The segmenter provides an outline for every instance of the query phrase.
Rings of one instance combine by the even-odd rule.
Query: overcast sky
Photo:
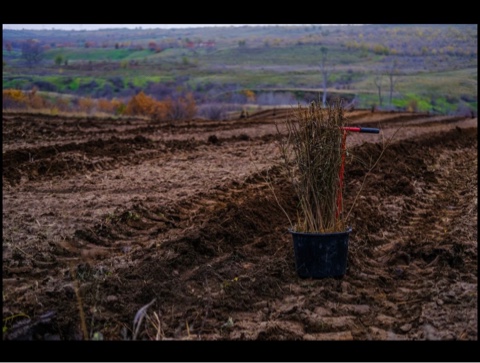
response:
[[[13,29],[20,30],[24,29],[29,30],[51,30],[51,28],[65,30],[93,30],[109,28],[136,28],[140,27],[144,29],[149,28],[189,28],[196,27],[219,26],[240,26],[249,25],[253,26],[276,25],[312,25],[310,24],[3,24],[3,29]],[[335,24],[315,24],[318,25],[337,25]]]

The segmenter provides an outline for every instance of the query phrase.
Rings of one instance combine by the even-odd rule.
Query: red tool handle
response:
[[[342,127],[341,129],[345,131],[355,132],[368,133],[378,133],[381,131],[377,128],[373,128],[359,127]]]
[[[347,131],[351,132],[372,133],[378,133],[381,131],[377,128],[355,127],[341,127],[343,132],[341,149],[342,147],[342,160],[340,168],[339,177],[339,188],[337,196],[337,208],[336,217],[338,218],[342,210],[342,196],[343,182],[344,168],[346,148],[346,141]]]

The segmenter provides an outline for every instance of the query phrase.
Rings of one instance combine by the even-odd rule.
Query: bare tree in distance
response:
[[[387,74],[389,79],[389,106],[392,107],[392,103],[393,97],[394,88],[398,80],[398,64],[396,59],[394,59],[392,63],[388,68],[387,70]]]
[[[43,58],[44,54],[44,50],[42,46],[39,41],[33,39],[29,39],[22,44],[22,56],[30,67],[31,67],[35,64],[39,63]]]
[[[379,103],[379,107],[381,107],[383,102],[382,90],[382,86],[383,76],[381,75],[377,75],[374,79],[374,83],[377,88],[378,94]]]
[[[324,108],[326,106],[327,92],[327,88],[328,80],[331,74],[334,70],[334,65],[329,64],[328,61],[328,50],[326,47],[322,46],[320,50],[321,50],[320,63],[320,69],[322,76],[322,83],[323,89],[322,104]]]

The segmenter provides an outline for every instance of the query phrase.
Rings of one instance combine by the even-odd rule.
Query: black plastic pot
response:
[[[290,229],[288,231],[292,234],[294,249],[296,270],[299,276],[303,278],[316,278],[339,277],[344,275],[346,271],[348,250],[348,239],[352,229],[348,228],[345,232],[325,233],[313,233],[295,232]]]

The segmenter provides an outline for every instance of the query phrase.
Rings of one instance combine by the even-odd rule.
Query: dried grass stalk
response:
[[[319,103],[313,102],[308,106],[298,105],[286,122],[287,137],[280,142],[280,150],[283,161],[283,165],[287,167],[287,172],[292,181],[299,200],[299,206],[297,220],[292,229],[298,232],[344,232],[346,227],[341,212],[342,206],[337,205],[338,194],[341,193],[339,175],[342,159],[342,138],[343,132],[341,128],[345,123],[344,112],[340,99],[333,103],[325,107],[321,107]]]

